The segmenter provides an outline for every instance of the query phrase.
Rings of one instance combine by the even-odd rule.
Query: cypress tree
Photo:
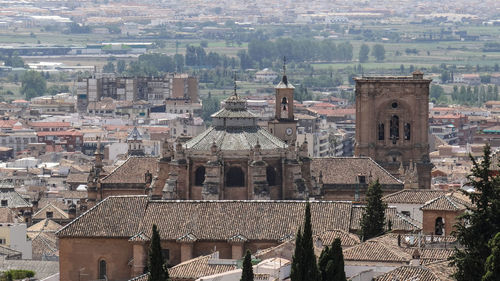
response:
[[[294,254],[292,258],[291,272],[290,277],[292,281],[295,281],[304,280],[302,271],[301,270],[303,254],[302,243],[302,234],[301,227],[299,227],[296,237],[295,242],[295,249]]]
[[[491,255],[487,258],[485,268],[486,274],[482,277],[482,281],[493,281],[497,280],[500,276],[500,232],[496,234],[494,238],[490,240],[489,245],[490,250],[491,248]]]
[[[325,247],[322,252],[319,260],[318,265],[320,272],[322,281],[346,281],[344,266],[344,260],[341,245],[341,240],[338,238],[333,242],[331,247]]]
[[[377,178],[377,181],[371,184],[368,188],[366,197],[367,203],[365,211],[362,218],[361,225],[361,230],[362,240],[365,241],[371,238],[379,236],[384,234],[385,218],[385,210],[387,206],[382,200],[382,195],[383,195],[380,183]]]
[[[291,281],[320,281],[320,275],[316,261],[316,257],[314,253],[314,248],[312,234],[311,215],[309,202],[307,202],[306,206],[304,223],[304,227],[303,231],[301,235],[300,242],[296,240],[296,247],[295,252],[292,264]],[[299,235],[296,237],[299,238]],[[300,228],[299,231],[300,234]]]
[[[251,259],[251,254],[249,250],[248,249],[244,258],[242,271],[242,275],[240,281],[252,281],[254,280],[254,276],[253,271]]]
[[[488,242],[500,231],[500,182],[499,177],[491,174],[490,165],[492,164],[490,147],[487,144],[484,149],[482,161],[479,162],[471,157],[473,164],[471,171],[471,175],[468,176],[469,184],[474,187],[475,192],[466,194],[470,199],[473,207],[467,207],[467,211],[459,218],[458,222],[455,226],[456,230],[452,233],[463,248],[456,248],[454,255],[450,258],[451,264],[456,266],[457,270],[453,276],[457,281],[481,280],[485,273],[485,264],[492,251],[488,246]]]
[[[167,271],[162,252],[161,248],[159,231],[158,230],[156,224],[153,224],[152,231],[152,235],[150,247],[149,252],[149,269],[150,273],[148,277],[148,281],[165,281],[169,279],[168,271]]]

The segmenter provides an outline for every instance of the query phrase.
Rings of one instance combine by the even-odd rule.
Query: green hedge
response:
[[[35,273],[34,271],[28,270],[11,270],[3,272],[0,278],[0,281],[8,281],[13,280],[22,279],[30,277],[34,277]]]

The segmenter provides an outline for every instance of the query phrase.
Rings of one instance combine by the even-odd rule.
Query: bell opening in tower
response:
[[[284,119],[288,118],[288,102],[286,97],[284,97],[282,98],[281,107],[281,113],[280,118]]]

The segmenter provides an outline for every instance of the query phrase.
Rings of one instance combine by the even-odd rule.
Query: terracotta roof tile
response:
[[[411,255],[405,252],[380,241],[376,239],[372,239],[358,245],[348,248],[343,251],[345,261],[362,261],[395,263],[408,263],[411,259]]]
[[[424,204],[430,200],[434,199],[443,195],[444,195],[450,191],[434,190],[424,190],[410,189],[406,189],[384,196],[383,201],[390,204],[391,203],[417,204]]]
[[[395,269],[379,276],[373,279],[376,281],[388,281],[401,280],[401,281],[405,280],[412,281],[410,280],[429,281],[441,281],[432,271],[427,268],[423,266],[403,266]]]
[[[279,240],[288,235],[294,235],[303,221],[305,202],[301,201],[149,201],[140,230],[150,236],[153,222],[157,224],[159,229],[161,238],[165,240],[174,240],[188,233],[192,233],[199,240],[227,240],[236,235],[241,235],[250,240]],[[351,202],[311,202],[313,229],[314,233],[321,233],[329,229],[349,230]]]
[[[369,157],[332,157],[330,158],[313,158],[311,165],[311,170],[317,178],[321,172],[324,184],[358,184],[358,175],[365,175],[367,183],[379,179],[380,184],[391,184],[404,186],[402,182],[394,177]]]
[[[360,240],[358,236],[342,230],[329,230],[322,233],[317,236],[321,241],[323,246],[330,246],[336,238],[340,238],[341,240],[341,245],[344,247],[352,246],[356,245],[360,243]]]
[[[147,196],[120,196],[118,197],[108,197],[61,229],[57,234],[60,237],[124,237],[129,238],[139,232],[138,228],[148,201]]]
[[[111,184],[127,183],[140,184],[145,184],[145,180],[144,176],[147,171],[155,175],[157,171],[157,158],[153,157],[129,157],[124,163],[116,168],[109,174],[101,180],[102,183]]]
[[[421,223],[414,220],[397,212],[397,209],[393,207],[388,207],[386,210],[386,229],[388,229],[388,221],[390,220],[392,224],[392,230],[395,231],[414,232],[419,231],[422,227]],[[365,206],[353,206],[352,210],[351,223],[351,231],[356,231],[361,229],[361,225],[360,225]]]
[[[465,210],[466,206],[463,201],[460,200],[452,196],[448,195],[443,195],[430,201],[423,205],[420,209],[423,210],[435,210],[456,211]]]
[[[189,260],[175,266],[169,269],[169,275],[171,279],[176,280],[195,280],[201,277],[221,273],[226,272],[232,270],[237,269],[237,265],[227,264],[223,264],[211,263],[210,260],[214,260],[215,257],[213,253],[212,255],[201,256],[194,259]]]
[[[69,217],[67,213],[59,208],[50,203],[46,205],[32,216],[33,219],[39,219],[44,220],[42,219],[47,219],[47,212],[52,212],[53,216],[52,219],[69,219]]]

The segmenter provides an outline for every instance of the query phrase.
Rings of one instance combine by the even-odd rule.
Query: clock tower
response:
[[[294,86],[290,83],[288,81],[286,74],[286,65],[284,62],[282,79],[280,82],[275,88],[275,118],[268,123],[269,131],[274,135],[290,145],[295,145],[296,139],[296,131],[297,123],[294,117]]]

